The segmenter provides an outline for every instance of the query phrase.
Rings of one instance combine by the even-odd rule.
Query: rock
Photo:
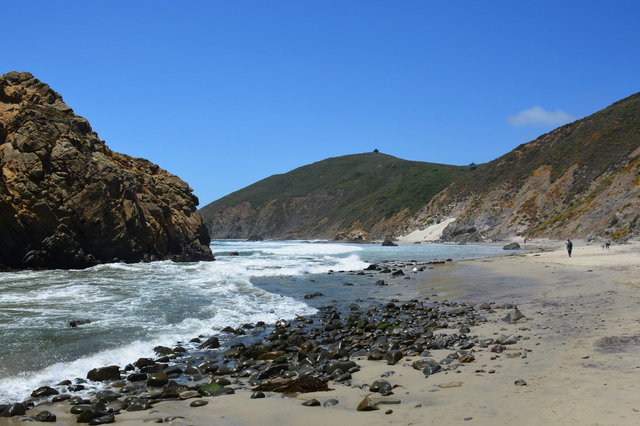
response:
[[[76,419],[76,423],[89,423],[93,420],[99,418],[108,414],[106,411],[102,410],[92,407],[85,409],[80,413]]]
[[[386,396],[372,395],[368,396],[372,403],[378,405],[397,404],[401,404],[401,400],[397,398]]]
[[[517,336],[513,335],[505,336],[506,335],[501,335],[496,339],[496,343],[500,344],[501,345],[510,345],[514,344],[518,342],[518,340]]]
[[[438,384],[438,388],[446,389],[447,388],[453,388],[462,386],[463,382],[448,382],[450,383],[446,383]]]
[[[384,286],[389,285],[383,280],[377,280],[375,283],[376,286]]]
[[[87,324],[91,323],[91,320],[72,320],[74,321],[70,321],[69,325],[73,328],[77,328],[78,326]]]
[[[371,264],[367,267],[363,270],[370,271],[378,269],[378,265],[376,264]]]
[[[255,391],[257,392],[253,392],[250,397],[252,399],[256,399],[265,398],[265,394],[264,393],[260,391]]]
[[[258,235],[252,235],[248,237],[247,241],[252,242],[263,241],[263,237],[262,237]]]
[[[205,396],[215,396],[220,395],[224,393],[224,386],[220,384],[216,383],[209,383],[211,384],[204,385],[199,388],[199,393]]]
[[[197,347],[201,348],[199,349],[214,348],[219,348],[220,346],[219,340],[218,337],[213,336],[209,338],[206,341]]]
[[[301,405],[306,406],[319,406],[321,405],[319,401],[316,399],[311,399],[302,403]]]
[[[373,392],[377,392],[383,395],[388,395],[392,393],[392,387],[390,383],[385,380],[377,380],[373,382],[369,388],[369,391]]]
[[[157,373],[153,373],[148,376],[147,381],[147,386],[154,387],[159,387],[163,386],[168,383],[169,379],[168,375],[164,372],[159,372]]]
[[[427,376],[434,374],[442,369],[441,368],[440,364],[433,360],[429,359],[420,360],[416,361],[411,365],[415,369],[421,369],[424,375]]]
[[[189,391],[184,391],[180,393],[179,394],[179,399],[184,400],[199,397],[201,397],[200,393],[197,391],[191,390],[187,390]]]
[[[519,379],[514,382],[515,386],[526,386],[527,384],[525,380],[523,379]]]
[[[170,259],[177,261],[213,260],[206,228],[196,208],[199,202],[186,183],[150,162],[111,151],[92,129],[87,120],[74,114],[73,110],[64,103],[60,95],[28,73],[11,72],[0,76],[0,161],[3,165],[0,182],[0,264],[13,268],[84,268],[102,262],[124,261],[131,262]]]
[[[327,386],[327,382],[312,376],[303,377],[292,379],[277,379],[269,382],[265,382],[252,389],[255,391],[268,391],[284,393],[293,393],[297,392],[302,393],[324,391],[332,390]]]
[[[365,396],[362,401],[358,404],[357,408],[357,411],[370,411],[377,410],[380,408],[375,404],[374,404],[368,396]]]
[[[58,421],[56,416],[50,412],[45,410],[46,411],[42,411],[35,415],[31,417],[34,421],[41,422],[54,422]]]
[[[382,243],[381,245],[384,246],[397,246],[397,244],[396,244],[388,238],[386,238]]]
[[[42,386],[35,390],[31,393],[31,397],[38,398],[50,396],[54,395],[58,395],[59,393],[58,391],[48,386]]]
[[[401,359],[402,359],[403,355],[401,351],[391,351],[386,354],[384,358],[387,362],[388,365],[394,365]]]
[[[304,299],[312,299],[316,297],[323,296],[325,295],[319,292],[314,292],[316,293],[308,294],[304,295]]]
[[[207,405],[209,402],[208,400],[200,399],[196,400],[195,400],[188,405],[193,408],[200,407]]]
[[[336,399],[328,399],[322,404],[324,408],[325,407],[329,407],[337,405],[340,402]]]
[[[97,368],[90,370],[87,375],[87,379],[94,381],[100,381],[119,380],[121,379],[119,366],[114,365],[106,367]]]
[[[515,308],[505,316],[502,320],[502,321],[513,324],[525,318],[525,316],[516,308]]]
[[[503,250],[520,250],[521,248],[521,247],[517,242],[513,242],[503,246]]]
[[[403,276],[405,275],[403,271],[400,269],[399,269],[392,272],[391,275],[395,277],[398,276]]]

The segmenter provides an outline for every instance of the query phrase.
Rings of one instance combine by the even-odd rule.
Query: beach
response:
[[[412,363],[422,357],[407,354],[394,365],[357,356],[351,358],[360,368],[347,383],[329,382],[330,391],[283,395],[275,392],[265,392],[266,398],[252,400],[249,386],[231,383],[235,394],[201,398],[208,401],[207,405],[194,408],[189,406],[195,399],[163,401],[144,411],[122,412],[116,416],[116,423],[124,425],[166,420],[171,424],[198,425],[300,425],[348,424],[353,425],[412,424],[523,424],[630,425],[640,423],[640,354],[640,314],[637,308],[640,301],[640,244],[613,245],[607,252],[598,245],[575,240],[573,257],[568,258],[562,242],[532,242],[546,251],[529,253],[514,252],[511,256],[451,262],[433,265],[431,270],[413,273],[410,266],[404,267],[405,275],[388,279],[388,289],[400,300],[429,298],[433,301],[444,298],[474,305],[486,319],[474,325],[469,335],[492,339],[514,335],[516,343],[483,347],[476,345],[467,351],[474,359],[455,368],[425,377],[422,371],[412,368]],[[55,414],[59,424],[76,423],[67,402],[36,406],[26,414],[32,416],[45,409]],[[366,387],[381,378],[393,386],[392,395],[382,396]],[[434,279],[449,283],[451,290],[445,297],[431,295]],[[526,317],[513,324],[502,319],[512,311],[511,303]],[[356,407],[368,395],[378,410],[357,412]],[[301,404],[313,398],[322,403],[335,398],[336,405],[309,407]],[[431,358],[440,360],[449,356],[451,349],[434,349]],[[0,419],[0,424],[22,424],[21,416]],[[457,327],[438,329],[441,333],[458,333]],[[481,307],[483,303],[490,303],[488,310]]]

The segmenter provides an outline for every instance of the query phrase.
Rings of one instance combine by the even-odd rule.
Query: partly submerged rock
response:
[[[213,260],[206,229],[196,209],[198,201],[186,183],[145,159],[131,157],[111,151],[92,129],[87,120],[75,114],[51,88],[28,73],[10,72],[0,78],[0,265],[16,268],[82,268],[105,262],[132,262],[171,259],[177,261]]]

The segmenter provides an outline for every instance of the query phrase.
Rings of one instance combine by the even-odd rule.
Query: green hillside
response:
[[[395,216],[414,213],[455,179],[468,172],[471,168],[405,160],[381,153],[365,153],[331,158],[298,168],[285,174],[274,175],[211,203],[200,210],[212,236],[218,238],[245,237],[254,234],[272,238],[310,237],[332,237],[337,232],[357,228],[369,232],[374,232],[375,236],[393,231]]]

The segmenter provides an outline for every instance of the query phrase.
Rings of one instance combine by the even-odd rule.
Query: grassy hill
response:
[[[365,153],[331,158],[298,168],[287,173],[269,177],[211,203],[199,210],[213,238],[244,238],[255,234],[268,238],[334,238],[337,233],[364,232],[375,238],[394,233],[399,224],[417,211],[435,195],[456,179],[469,172],[470,167],[454,166],[405,160],[381,153]]]
[[[640,92],[615,103],[592,115],[568,124],[527,143],[459,178],[441,193],[434,197],[413,223],[413,227],[421,227],[420,223],[432,217],[454,216],[462,219],[454,226],[479,229],[485,237],[500,238],[518,234],[531,237],[542,236],[560,238],[569,236],[586,237],[600,237],[623,239],[640,233],[639,207],[640,159]]]

